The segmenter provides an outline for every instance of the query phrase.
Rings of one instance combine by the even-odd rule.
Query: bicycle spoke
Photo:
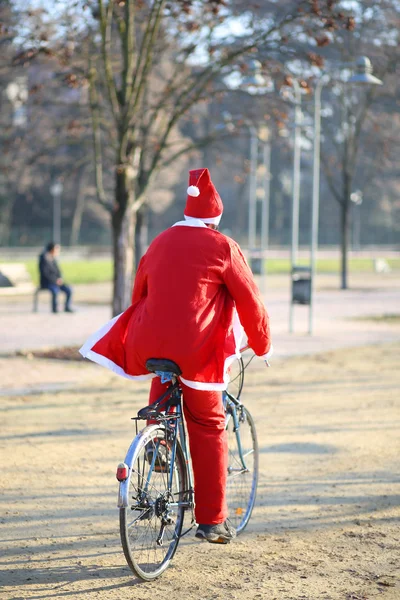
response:
[[[156,577],[166,567],[175,550],[183,524],[184,508],[180,501],[186,487],[186,464],[179,446],[173,466],[171,463],[170,444],[161,446],[160,439],[166,439],[164,432],[155,430],[153,435],[143,439],[133,463],[129,488],[133,503],[121,512],[121,535],[125,554],[130,565],[137,574],[144,579]],[[171,467],[173,471],[171,490],[168,485]]]
[[[227,498],[229,517],[233,524],[237,529],[239,533],[243,530],[249,520],[255,499],[258,471],[258,452],[253,421],[247,410],[243,408],[239,409],[233,408],[233,411],[241,411],[240,415],[244,415],[245,418],[239,419],[240,425],[238,432],[234,432],[235,424],[235,420],[232,416],[227,422],[228,450],[228,461]],[[241,448],[241,453],[239,450],[237,435],[239,436]],[[242,467],[244,462],[246,468]]]

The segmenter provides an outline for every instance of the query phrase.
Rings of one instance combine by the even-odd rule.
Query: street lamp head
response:
[[[363,195],[361,190],[356,190],[356,191],[350,194],[350,200],[356,205],[361,205],[363,200]]]
[[[243,78],[241,83],[242,87],[247,88],[257,88],[265,86],[266,82],[264,77],[261,71],[262,70],[262,66],[261,62],[255,59],[251,59],[247,64],[247,74]]]
[[[348,81],[348,83],[352,83],[364,85],[383,85],[383,82],[372,74],[372,65],[370,60],[367,56],[362,56],[357,59],[356,64],[356,73],[353,74]]]
[[[63,191],[63,184],[61,181],[57,180],[50,186],[50,193],[54,196],[61,196],[61,195]]]
[[[227,124],[231,123],[233,122],[233,118],[231,113],[228,111],[226,110],[222,112],[222,118],[224,123]]]
[[[221,117],[222,115],[222,122],[216,124],[215,129],[217,131],[226,131],[232,134],[235,130],[235,125],[234,120],[230,112],[228,111],[223,111]]]

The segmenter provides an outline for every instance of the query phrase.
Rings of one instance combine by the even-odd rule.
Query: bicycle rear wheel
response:
[[[120,534],[125,557],[130,567],[137,576],[146,581],[156,578],[166,569],[176,550],[182,529],[184,518],[184,509],[181,505],[186,495],[187,483],[187,471],[182,449],[178,440],[174,462],[171,466],[171,442],[166,441],[165,428],[161,425],[157,428],[151,426],[141,434],[142,439],[134,454],[129,479],[129,506],[120,509]],[[172,467],[172,487],[168,483]]]
[[[244,406],[229,408],[226,429],[228,441],[228,464],[227,493],[228,515],[231,522],[238,534],[242,532],[250,519],[256,498],[259,468],[259,453],[255,426],[252,416]],[[235,426],[233,412],[229,413],[229,411],[236,411],[239,425],[238,429],[235,433]]]

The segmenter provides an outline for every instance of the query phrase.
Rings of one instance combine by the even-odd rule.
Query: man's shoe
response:
[[[196,538],[204,539],[210,543],[227,544],[236,537],[236,531],[226,520],[224,523],[211,525],[201,524],[199,525],[195,535]]]
[[[69,307],[67,308],[65,308],[65,312],[70,313],[74,313],[75,311],[75,310]]]

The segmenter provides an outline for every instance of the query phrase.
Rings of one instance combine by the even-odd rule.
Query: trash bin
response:
[[[311,267],[295,266],[292,269],[292,304],[298,304],[309,305],[311,298]]]
[[[253,274],[256,275],[261,275],[262,273],[262,261],[263,259],[259,257],[250,257],[249,265]]]

